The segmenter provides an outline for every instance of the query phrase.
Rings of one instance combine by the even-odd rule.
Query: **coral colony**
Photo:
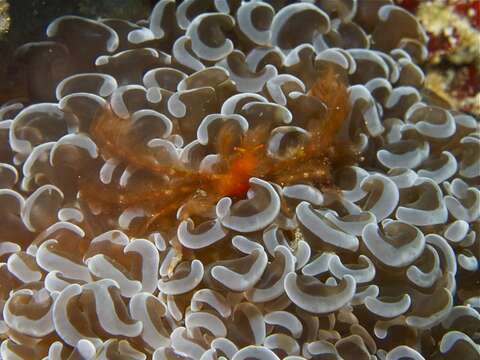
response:
[[[12,99],[0,106],[0,231],[1,359],[155,359],[248,360],[299,359],[480,359],[480,322],[479,237],[480,191],[479,123],[473,116],[441,107],[423,88],[425,78],[420,66],[427,56],[427,35],[412,14],[388,0],[337,0],[302,2],[285,5],[234,0],[160,0],[147,20],[136,23],[114,19],[90,19],[63,15],[48,26],[46,41],[22,45],[14,56],[26,75],[29,99]]]

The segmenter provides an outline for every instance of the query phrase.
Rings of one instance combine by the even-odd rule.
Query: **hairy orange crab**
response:
[[[149,172],[153,176],[147,185],[139,189],[122,189],[118,187],[104,185],[87,178],[83,179],[80,192],[80,197],[103,208],[124,209],[131,207],[140,207],[147,210],[150,215],[144,223],[134,231],[134,235],[144,235],[149,232],[171,224],[176,221],[176,215],[182,218],[195,216],[207,212],[221,197],[243,198],[249,188],[249,179],[254,176],[283,186],[300,182],[313,184],[318,187],[332,187],[332,170],[337,166],[355,162],[356,155],[350,144],[340,143],[337,136],[349,114],[347,82],[330,66],[315,82],[308,93],[325,104],[327,110],[323,119],[311,119],[307,128],[310,138],[308,144],[297,147],[284,158],[275,160],[267,152],[266,145],[271,128],[260,125],[248,129],[241,139],[240,143],[232,147],[232,129],[226,126],[218,133],[219,155],[226,166],[216,171],[205,172],[192,170],[180,164],[170,165],[160,165],[146,152],[133,147],[128,137],[131,122],[127,119],[120,119],[110,110],[103,112],[91,125],[90,133],[104,159],[115,158],[131,167]],[[181,214],[176,214],[181,207]]]

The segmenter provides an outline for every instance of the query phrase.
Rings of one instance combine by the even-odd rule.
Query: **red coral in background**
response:
[[[431,32],[426,32],[429,37],[428,45],[427,45],[429,52],[429,56],[430,58],[435,55],[443,54],[447,52],[452,49],[452,48],[458,40],[458,35],[454,28],[452,33],[449,37],[443,33],[436,35]]]
[[[456,0],[454,1],[450,1],[450,3],[453,7],[456,13],[463,16],[468,17],[470,24],[478,30],[480,30],[480,0],[466,0],[460,1]]]
[[[480,0],[395,0],[395,4],[400,6],[417,16],[424,27],[429,37],[428,47],[429,55],[425,65],[427,77],[426,87],[438,94],[456,109],[470,112],[478,116],[480,112],[480,102],[479,98],[480,88],[480,63],[478,54],[480,45]]]
[[[413,13],[415,13],[420,3],[420,0],[396,0],[395,2],[396,4]]]

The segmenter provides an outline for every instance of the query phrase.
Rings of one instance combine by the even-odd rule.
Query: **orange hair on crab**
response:
[[[128,136],[131,123],[128,119],[120,119],[109,109],[92,123],[90,132],[104,158],[114,158],[134,168],[146,171],[152,175],[150,182],[139,190],[113,188],[87,178],[83,179],[80,195],[89,202],[101,207],[113,208],[142,207],[150,212],[150,217],[138,232],[143,233],[155,227],[162,227],[162,223],[172,224],[176,214],[182,218],[203,214],[221,198],[227,196],[238,198],[244,198],[249,188],[249,178],[258,177],[284,186],[298,182],[308,182],[320,187],[332,187],[332,170],[338,164],[354,163],[355,153],[349,144],[340,144],[337,136],[349,114],[347,83],[331,65],[317,80],[307,94],[316,98],[326,105],[326,113],[323,119],[311,119],[307,129],[311,136],[308,144],[297,148],[285,159],[275,159],[268,155],[266,145],[271,130],[269,126],[258,125],[248,130],[243,136],[239,145],[235,146],[232,153],[233,134],[232,129],[227,126],[221,129],[217,139],[219,154],[226,168],[211,172],[195,171],[187,168],[181,164],[167,165],[158,164],[148,150],[135,145]],[[164,182],[161,176],[167,176],[169,180]]]

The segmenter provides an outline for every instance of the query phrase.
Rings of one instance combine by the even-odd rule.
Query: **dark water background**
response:
[[[56,18],[63,15],[77,15],[89,18],[118,18],[135,22],[148,19],[151,11],[159,0],[0,0],[0,4],[5,2],[9,4],[10,27],[7,33],[0,33],[0,105],[9,99],[25,97],[25,91],[21,74],[18,67],[15,63],[14,54],[17,48],[25,43],[46,40],[46,29],[49,23]],[[278,9],[295,1],[291,0],[267,0],[274,8]],[[177,0],[178,4],[183,0]]]
[[[8,32],[0,35],[0,99],[12,98],[8,93],[15,94],[20,92],[17,71],[13,57],[15,49],[22,44],[46,39],[45,31],[49,23],[54,19],[63,15],[77,15],[92,18],[109,18],[113,17],[130,20],[134,22],[143,19],[147,19],[152,9],[159,0],[6,0],[9,5],[10,26]]]

